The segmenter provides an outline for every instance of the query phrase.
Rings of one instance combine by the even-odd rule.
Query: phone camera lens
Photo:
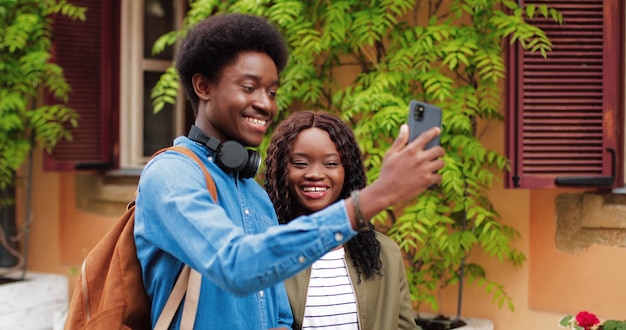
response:
[[[421,122],[423,120],[424,112],[424,107],[422,106],[418,106],[417,111],[415,114],[416,120]]]

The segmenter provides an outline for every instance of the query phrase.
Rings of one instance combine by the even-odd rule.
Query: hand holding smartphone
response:
[[[423,102],[415,100],[411,100],[409,107],[409,116],[407,121],[409,128],[409,142],[413,141],[419,135],[433,127],[441,127],[442,119],[442,113],[441,109],[433,105]],[[438,136],[428,142],[424,148],[425,150],[435,146],[440,146],[440,137]]]
[[[409,132],[409,142],[410,142],[417,138],[419,135],[433,127],[441,127],[442,119],[442,113],[441,109],[433,105],[423,102],[415,100],[412,100],[409,105],[409,116],[408,120]],[[426,150],[432,147],[440,145],[440,136],[438,135],[425,145],[424,150]],[[432,190],[436,188],[436,185],[432,185],[427,190]]]

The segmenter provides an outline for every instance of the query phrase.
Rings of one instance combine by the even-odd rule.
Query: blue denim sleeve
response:
[[[243,220],[230,217],[226,212],[241,206],[237,195],[248,194],[236,182],[214,168],[212,163],[207,165],[219,187],[218,205],[212,200],[198,166],[194,161],[180,154],[166,152],[145,167],[140,180],[137,200],[135,234],[139,257],[146,262],[154,262],[156,267],[167,269],[166,262],[160,260],[173,258],[191,266],[216,285],[238,295],[246,295],[271,286],[296,274],[333,248],[347,241],[356,234],[350,224],[344,202],[340,201],[315,214],[298,218],[286,225],[278,226],[268,226],[267,230],[254,234],[246,233],[245,220],[276,223],[276,218],[266,193],[248,196],[251,202],[250,209],[241,210]],[[255,198],[263,201],[255,204]]]

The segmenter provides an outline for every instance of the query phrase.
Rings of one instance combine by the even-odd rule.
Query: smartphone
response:
[[[441,127],[442,119],[442,111],[439,107],[423,102],[415,100],[411,100],[409,106],[409,116],[407,121],[409,128],[409,142],[411,142],[424,132],[433,127]],[[424,149],[428,149],[434,146],[440,145],[440,137],[436,136],[435,138],[427,143]]]

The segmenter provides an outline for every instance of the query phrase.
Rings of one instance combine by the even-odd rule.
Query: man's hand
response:
[[[445,151],[440,145],[424,150],[426,144],[441,133],[440,128],[434,127],[423,133],[412,142],[407,144],[408,138],[408,127],[405,123],[401,128],[399,135],[392,145],[385,154],[382,165],[379,178],[369,186],[361,190],[361,199],[360,203],[364,217],[369,219],[387,207],[412,199],[433,185],[441,182],[442,178],[438,172],[444,165],[444,161],[440,158],[445,155]]]

